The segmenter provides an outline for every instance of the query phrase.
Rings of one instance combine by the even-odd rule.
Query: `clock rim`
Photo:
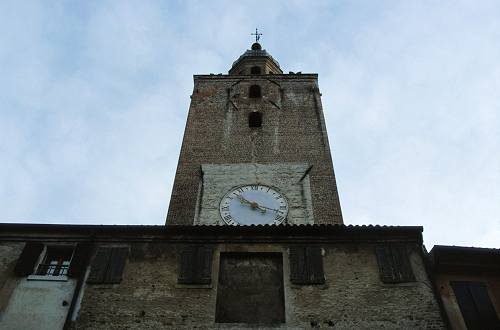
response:
[[[267,187],[272,189],[277,192],[282,196],[286,203],[287,209],[286,208],[286,213],[283,220],[278,224],[271,223],[263,224],[261,225],[266,226],[275,226],[283,224],[288,218],[289,210],[290,209],[289,204],[290,206],[289,201],[285,194],[280,191],[280,189],[270,185],[258,183],[254,183],[250,184],[245,184],[234,186],[226,192],[220,200],[219,203],[218,212],[221,219],[226,225],[230,225],[231,226],[232,224],[227,223],[222,216],[221,211],[221,205],[226,196],[235,190],[243,187],[255,185]],[[235,220],[233,221],[237,223],[236,224],[235,226],[256,226],[256,224],[252,224],[248,225],[242,224]]]

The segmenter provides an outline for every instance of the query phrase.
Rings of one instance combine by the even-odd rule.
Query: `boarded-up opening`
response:
[[[277,324],[285,322],[282,258],[282,253],[221,253],[216,308],[216,322],[223,323]]]

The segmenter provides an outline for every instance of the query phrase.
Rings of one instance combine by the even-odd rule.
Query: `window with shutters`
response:
[[[122,279],[123,273],[129,252],[129,247],[99,247],[91,264],[91,270],[87,282],[93,284],[113,284],[120,283]]]
[[[75,245],[47,245],[41,242],[27,242],[16,264],[14,271],[17,276],[30,276],[30,279],[36,279],[36,276],[59,276],[78,277],[82,275],[87,267],[90,248],[89,243],[79,243]]]
[[[500,329],[500,322],[497,314],[489,296],[487,287],[483,282],[463,281],[452,281],[450,284],[453,290],[462,315],[465,323],[468,329]]]
[[[179,284],[211,284],[212,262],[213,248],[209,246],[192,245],[194,246],[188,246],[183,249],[180,256],[178,280]]]
[[[45,255],[42,262],[37,266],[36,275],[59,276],[67,275],[73,254],[74,250],[73,246],[47,246]]]
[[[290,248],[290,277],[291,283],[304,285],[321,284],[325,284],[325,279],[324,275],[322,251],[321,247],[307,246],[294,246]]]
[[[398,283],[415,281],[415,279],[411,266],[406,246],[402,245],[385,245],[383,246],[377,246],[375,251],[379,268],[379,271],[382,282],[387,283]]]

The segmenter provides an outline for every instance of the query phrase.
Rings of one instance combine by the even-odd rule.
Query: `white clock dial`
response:
[[[222,199],[219,208],[221,217],[228,225],[247,225],[270,224],[280,224],[285,221],[288,213],[288,202],[284,195],[280,193],[274,188],[268,186],[256,184],[237,187],[229,191]]]

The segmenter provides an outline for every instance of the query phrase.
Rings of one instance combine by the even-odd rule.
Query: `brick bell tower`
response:
[[[318,85],[317,74],[290,73],[284,74],[279,64],[261,45],[257,33],[256,42],[235,61],[227,75],[195,75],[193,92],[166,222],[167,225],[242,225],[275,224],[342,224],[343,222]]]

